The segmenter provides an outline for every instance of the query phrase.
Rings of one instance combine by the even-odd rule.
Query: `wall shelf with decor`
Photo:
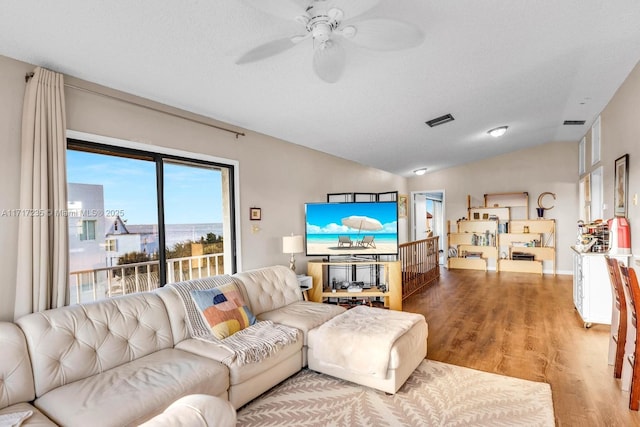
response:
[[[498,220],[487,220],[459,220],[457,223],[457,228],[456,232],[448,231],[449,251],[449,255],[446,266],[450,269],[462,269],[487,270],[487,263],[489,259],[497,260],[497,240]]]
[[[552,264],[553,275],[556,274],[555,252],[556,248],[555,219],[537,219],[535,220],[510,220],[509,225],[509,232],[499,234],[499,241],[500,259],[498,263],[498,271],[533,273],[543,274],[543,264],[546,260]]]
[[[471,196],[467,196],[468,219],[458,221],[458,231],[448,233],[450,253],[448,260],[448,268],[480,269],[487,270],[489,260],[495,259],[495,271],[531,273],[543,274],[545,263],[551,264],[553,274],[556,275],[556,245],[555,220],[537,219],[529,220],[529,192],[508,192],[504,193],[489,193],[484,195],[484,206],[471,207]],[[495,235],[495,241],[485,245],[474,245],[471,240],[474,234],[487,233]],[[491,226],[487,229],[487,222],[492,222]],[[473,254],[470,260],[468,254]]]
[[[506,193],[489,193],[484,195],[484,203],[485,207],[491,207],[495,208],[502,207],[508,207],[510,210],[510,214],[515,217],[517,216],[525,219],[529,219],[529,201],[528,192],[508,192]]]
[[[510,218],[510,207],[468,207],[469,214],[468,219],[473,220],[484,220],[497,219],[501,221],[508,221]]]

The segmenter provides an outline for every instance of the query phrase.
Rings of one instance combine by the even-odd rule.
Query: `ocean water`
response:
[[[177,243],[189,240],[194,241],[198,241],[202,237],[206,237],[207,233],[213,233],[219,236],[223,235],[223,223],[210,223],[208,224],[168,224],[165,226],[166,240],[166,246],[171,247]]]

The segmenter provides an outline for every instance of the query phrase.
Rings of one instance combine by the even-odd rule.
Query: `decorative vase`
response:
[[[541,208],[540,207],[536,208],[538,218],[540,219],[544,217],[544,212],[545,208]]]

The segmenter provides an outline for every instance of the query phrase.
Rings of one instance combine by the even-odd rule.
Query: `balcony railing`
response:
[[[159,261],[148,261],[101,268],[91,270],[75,271],[70,273],[70,303],[77,303],[93,301],[114,296],[146,291],[150,291],[159,287]],[[171,283],[216,275],[224,273],[223,253],[187,257],[170,259],[166,261],[167,271],[167,283]]]
[[[89,270],[70,272],[70,302],[77,303],[93,301],[114,296],[153,290],[159,287],[159,261],[150,261]],[[403,300],[439,278],[439,240],[437,236],[422,240],[401,244],[399,248],[399,257],[402,267],[402,274]],[[219,253],[171,259],[167,260],[167,283],[171,283],[216,275],[224,273],[224,254]]]
[[[399,258],[402,268],[402,295],[404,299],[420,290],[439,278],[440,274],[439,267],[439,237],[435,236],[423,240],[415,241],[402,244],[399,247]]]

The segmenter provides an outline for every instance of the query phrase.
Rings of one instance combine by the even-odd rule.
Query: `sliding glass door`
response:
[[[166,277],[168,283],[220,274],[224,272],[224,227],[225,193],[222,186],[224,171],[217,167],[170,160],[164,160],[163,165],[163,191],[165,234]]]
[[[70,299],[72,303],[90,301],[118,295],[151,290],[168,283],[219,274],[235,272],[235,255],[234,216],[232,210],[233,178],[233,166],[217,164],[198,160],[69,140],[67,154],[68,205],[69,229]]]

